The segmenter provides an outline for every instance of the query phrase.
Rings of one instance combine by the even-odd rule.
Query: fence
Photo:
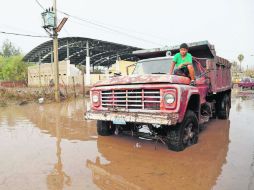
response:
[[[27,85],[28,84],[24,81],[0,81],[0,87],[8,87],[12,88],[19,87],[26,87]]]

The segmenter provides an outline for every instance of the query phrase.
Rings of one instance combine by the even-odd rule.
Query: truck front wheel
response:
[[[98,135],[103,136],[109,136],[113,134],[115,130],[115,127],[112,122],[108,121],[97,121],[97,131]]]
[[[169,129],[167,135],[167,141],[168,149],[175,151],[182,151],[187,147],[191,145],[196,144],[198,140],[198,136],[199,130],[198,120],[194,112],[190,110],[188,110],[185,115],[185,117],[182,123],[176,125]]]

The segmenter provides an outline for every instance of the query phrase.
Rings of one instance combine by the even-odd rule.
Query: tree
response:
[[[22,61],[23,57],[21,56],[16,56],[6,57],[0,56],[0,80],[13,81],[26,80],[27,78],[27,67],[30,66],[30,65]]]
[[[23,56],[21,55],[21,51],[20,49],[15,47],[9,40],[7,40],[3,43],[2,48],[2,52],[0,52],[0,80],[10,81],[14,81],[27,80],[27,74],[28,66],[32,65],[31,64],[25,63],[23,60]]]
[[[237,61],[233,61],[232,63],[232,67],[231,71],[234,73],[238,73],[239,71],[239,64],[238,66]]]
[[[3,43],[2,48],[0,55],[5,56],[3,57],[8,57],[20,55],[21,54],[21,50],[20,49],[15,47],[9,40],[5,40]]]
[[[244,58],[243,54],[239,54],[238,56],[238,60],[240,64],[240,73],[241,71],[241,64]]]

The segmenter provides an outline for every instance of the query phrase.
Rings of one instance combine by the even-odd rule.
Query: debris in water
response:
[[[44,102],[44,98],[39,98],[38,100],[39,104],[43,104]]]

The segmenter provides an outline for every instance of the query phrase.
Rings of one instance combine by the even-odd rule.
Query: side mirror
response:
[[[172,53],[171,51],[167,51],[166,54],[167,57],[169,57],[173,54]]]

